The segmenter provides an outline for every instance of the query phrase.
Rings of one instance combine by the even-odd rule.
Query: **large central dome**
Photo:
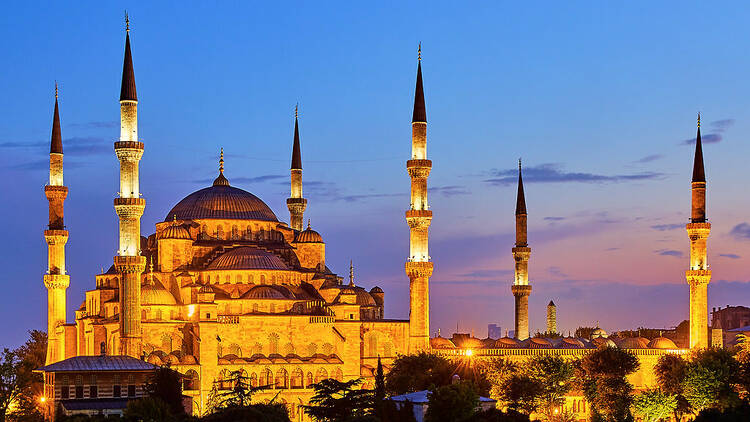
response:
[[[199,190],[187,196],[172,208],[166,216],[165,221],[169,221],[175,218],[179,220],[208,219],[231,219],[248,220],[279,221],[272,210],[260,199],[247,191],[224,184],[219,184],[215,182],[213,186]]]

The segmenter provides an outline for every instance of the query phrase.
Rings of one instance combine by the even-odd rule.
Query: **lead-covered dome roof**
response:
[[[227,252],[219,256],[208,265],[207,270],[253,270],[257,269],[268,270],[288,270],[287,265],[277,256],[264,250],[257,249],[250,247],[238,247]]]
[[[166,216],[165,221],[173,219],[183,220],[206,219],[223,219],[256,220],[278,222],[277,218],[271,209],[260,199],[251,193],[244,190],[221,183],[214,182],[213,186],[202,189],[188,195],[175,205]]]

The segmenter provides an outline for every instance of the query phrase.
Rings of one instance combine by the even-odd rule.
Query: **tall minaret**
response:
[[[302,195],[302,173],[301,152],[298,123],[298,106],[295,106],[295,121],[293,147],[291,163],[291,195],[287,200],[287,204],[290,214],[290,224],[293,229],[299,231],[303,231],[303,215],[308,201]]]
[[[49,183],[45,188],[45,194],[49,202],[49,219],[48,230],[44,231],[45,240],[48,245],[48,269],[43,278],[44,284],[48,291],[48,326],[47,330],[48,338],[46,365],[65,359],[64,335],[57,332],[57,327],[66,322],[66,290],[69,285],[70,281],[65,268],[65,246],[68,239],[68,232],[65,228],[64,221],[64,201],[68,195],[68,190],[63,181],[63,154],[58,102],[58,89],[55,83],[55,101],[51,139]]]
[[[689,342],[690,348],[708,348],[708,321],[707,286],[711,278],[711,272],[708,268],[707,261],[707,239],[709,235],[711,226],[706,217],[706,185],[700,129],[700,114],[699,114],[692,180],[692,206],[690,223],[686,227],[690,241],[690,268],[686,272],[686,278],[689,285],[690,298],[689,323],[690,327]]]
[[[528,298],[532,290],[528,277],[528,263],[531,250],[528,246],[527,239],[527,214],[523,184],[521,166],[521,161],[519,158],[519,173],[518,182],[517,201],[515,213],[516,219],[516,241],[515,246],[512,251],[515,262],[515,279],[511,289],[515,299],[515,337],[520,340],[529,339]]]
[[[114,143],[115,152],[120,162],[120,188],[119,197],[114,200],[114,206],[119,219],[119,244],[118,255],[114,257],[114,264],[120,275],[120,354],[140,357],[141,335],[141,288],[140,279],[145,267],[146,260],[140,253],[140,220],[145,208],[145,199],[141,198],[139,184],[139,162],[143,154],[144,146],[138,139],[137,114],[137,97],[129,35],[129,22],[126,15],[126,40],[120,100],[121,122],[120,140]]]
[[[418,51],[418,64],[412,125],[412,150],[411,159],[407,161],[407,169],[411,179],[411,205],[409,210],[405,212],[407,222],[410,228],[410,254],[405,266],[406,273],[410,280],[410,344],[409,349],[411,353],[422,351],[429,349],[429,279],[433,271],[433,263],[429,262],[428,243],[428,231],[432,218],[432,213],[429,209],[427,198],[427,181],[432,165],[432,161],[427,159],[426,148],[426,129],[427,125],[421,67],[421,44]]]
[[[556,310],[556,306],[552,300],[547,304],[547,333],[557,333],[557,325]]]

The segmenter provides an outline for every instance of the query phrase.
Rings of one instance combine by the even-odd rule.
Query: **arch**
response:
[[[383,356],[388,357],[394,356],[393,355],[393,347],[391,343],[389,342],[385,342],[383,345]]]
[[[271,303],[270,306],[270,313],[275,313],[276,307],[274,303]]]
[[[117,316],[119,313],[119,308],[116,304],[113,309],[113,316]]]
[[[231,282],[231,277],[230,275],[226,275],[225,278],[225,283],[228,284]]]
[[[246,240],[252,240],[252,227],[249,225],[248,225],[246,230],[245,237]]]
[[[278,354],[279,350],[278,344],[279,340],[279,335],[275,333],[271,333],[268,337],[269,341],[269,355],[272,354]]]
[[[315,378],[315,383],[318,383],[328,378],[328,374],[325,368],[319,368],[316,373]]]
[[[248,277],[248,283],[254,283],[254,278],[253,274],[249,274]]]
[[[185,374],[183,378],[183,390],[189,391],[198,390],[200,385],[199,380],[199,376],[196,370],[190,369]]]
[[[302,370],[298,366],[292,373],[290,379],[290,389],[299,389],[304,388],[304,374]]]
[[[307,375],[307,380],[306,387],[310,388],[310,385],[314,383],[314,380],[312,372],[308,372]]]
[[[235,343],[231,343],[228,349],[230,354],[234,354],[239,357],[242,357],[242,351],[241,347],[237,344]]]
[[[237,225],[233,225],[231,228],[231,239],[234,240],[238,240],[239,238],[239,232],[238,227]]]
[[[161,335],[161,347],[164,352],[168,353],[172,351],[172,338],[169,334],[165,333]]]
[[[289,378],[288,373],[285,368],[281,368],[276,372],[275,384],[275,388],[280,389],[285,389],[289,388]]]
[[[343,374],[340,368],[336,368],[336,369],[333,374],[333,378],[337,380],[338,381],[343,382]]]
[[[265,284],[266,280],[266,278],[264,274],[261,274],[260,277],[260,284]]]
[[[249,385],[254,388],[258,387],[258,375],[254,372],[250,374],[249,379]]]
[[[232,387],[230,378],[231,374],[228,370],[224,369],[220,372],[218,381],[220,390],[228,390]]]
[[[367,337],[368,343],[368,356],[373,357],[378,356],[378,334],[374,332],[370,332]]]
[[[161,309],[158,309],[156,312],[156,320],[162,320],[163,318],[163,313]]]
[[[283,348],[283,352],[284,356],[290,355],[295,353],[295,349],[292,343],[287,343]]]
[[[259,379],[259,387],[271,387],[273,384],[273,375],[270,369],[269,368],[265,368],[260,374]]]
[[[216,237],[219,239],[223,239],[224,237],[224,230],[223,225],[219,224],[216,229]]]
[[[236,376],[233,385],[234,389],[235,388],[244,381],[244,382],[248,382],[249,379],[248,374],[246,370],[241,368],[237,371],[234,372]]]
[[[314,343],[310,343],[307,347],[307,356],[312,356],[317,353],[318,346]]]
[[[257,303],[253,303],[252,308],[252,312],[254,313],[258,313],[259,311],[258,305]]]

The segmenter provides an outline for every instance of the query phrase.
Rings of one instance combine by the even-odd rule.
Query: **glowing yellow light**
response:
[[[466,356],[467,356],[471,357],[473,354],[473,350],[469,349],[467,349],[466,352]]]
[[[195,311],[195,305],[192,304],[188,306],[188,317],[192,317],[194,315]]]
[[[556,414],[560,413],[559,412],[559,409],[555,409],[554,412]]]
[[[46,402],[46,398],[45,396],[41,396],[39,399],[39,400],[41,403],[45,403]]]

